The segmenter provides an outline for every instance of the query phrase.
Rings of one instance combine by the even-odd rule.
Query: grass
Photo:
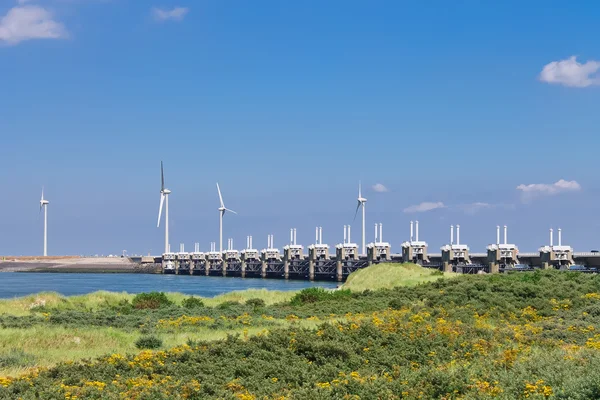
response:
[[[137,329],[120,329],[108,326],[65,326],[53,324],[45,324],[19,328],[0,328],[0,376],[19,376],[35,367],[49,367],[65,361],[92,358],[111,353],[131,354],[139,352],[134,343],[145,333]],[[42,311],[47,311],[52,314],[71,311],[97,313],[117,305],[125,300],[131,302],[135,294],[99,291],[90,294],[74,296],[64,296],[54,292],[45,292],[20,298],[0,300],[0,314],[22,317],[40,316]],[[408,286],[439,279],[442,275],[412,264],[378,264],[351,274],[344,287],[356,292],[371,289],[387,288],[395,286]],[[267,307],[275,305],[287,309],[273,318],[269,330],[279,327],[286,328],[293,325],[313,330],[321,322],[307,319],[293,320],[286,319],[287,314],[293,314],[294,310],[289,309],[289,301],[299,292],[295,291],[271,291],[264,289],[251,289],[226,293],[212,298],[201,298],[206,307],[215,307],[226,302],[246,303],[249,299],[262,299]],[[265,326],[216,327],[200,326],[182,326],[172,330],[154,332],[163,342],[163,349],[182,345],[188,341],[217,341],[233,334],[252,336],[265,330]],[[191,296],[179,293],[167,293],[168,299],[178,305]],[[345,319],[341,316],[331,317],[327,320],[331,323],[339,323]],[[193,310],[201,316],[210,312],[210,308]],[[44,310],[34,310],[42,305]],[[258,311],[258,320],[262,311]]]
[[[129,331],[107,327],[84,327],[75,329],[58,326],[45,326],[26,329],[0,329],[0,376],[19,376],[28,371],[33,367],[47,367],[55,365],[60,362],[93,358],[112,353],[131,354],[139,352],[135,345],[135,341],[142,335],[139,331]],[[232,334],[248,335],[253,336],[265,329],[260,327],[251,327],[235,329],[213,329],[201,327],[196,327],[192,329],[185,329],[175,332],[161,332],[157,334],[163,341],[163,348],[170,348],[184,344],[189,340],[202,341],[213,341],[223,339]],[[307,320],[303,326],[313,328],[317,324]],[[290,325],[289,321],[278,321],[281,326]],[[14,362],[3,362],[3,360],[13,361]]]
[[[38,305],[42,305],[59,310],[83,310],[96,311],[107,306],[113,306],[124,300],[132,300],[135,295],[122,292],[97,291],[86,295],[70,296],[64,296],[55,292],[45,292],[13,299],[0,299],[0,314],[23,316],[31,314],[31,309]],[[350,275],[343,287],[353,291],[374,290],[382,288],[391,288],[399,286],[410,286],[439,279],[442,275],[435,270],[423,268],[415,264],[400,264],[384,263],[375,265],[356,271]],[[240,291],[235,291],[209,298],[201,298],[206,306],[212,307],[227,301],[233,301],[243,303],[250,299],[258,298],[264,300],[266,305],[288,302],[297,292],[293,291],[271,291],[264,289],[251,289]],[[192,296],[180,293],[167,293],[167,297],[177,305],[181,305],[182,301]],[[443,273],[444,277],[454,276],[455,274]]]
[[[435,281],[441,278],[456,276],[454,273],[442,273],[436,270],[424,268],[418,265],[410,263],[397,264],[395,263],[384,263],[373,265],[369,267],[359,270],[351,274],[343,285],[343,289],[347,289],[358,292],[366,290],[373,290],[403,286],[412,286],[427,282]]]
[[[42,292],[37,294],[11,299],[0,299],[0,315],[5,314],[17,316],[26,316],[32,313],[32,308],[43,305],[49,308],[60,310],[81,310],[96,311],[107,306],[114,306],[124,300],[132,300],[135,295],[122,292],[97,291],[86,295],[70,296],[64,296],[55,292]],[[266,305],[270,305],[289,301],[294,295],[296,291],[271,291],[264,289],[250,289],[242,291],[235,291],[209,298],[200,297],[205,305],[212,307],[227,301],[244,302],[250,299],[257,298],[264,300]],[[167,297],[177,305],[181,305],[182,301],[192,296],[180,293],[167,293]]]

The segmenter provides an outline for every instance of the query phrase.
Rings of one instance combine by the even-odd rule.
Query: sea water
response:
[[[8,272],[0,274],[0,298],[12,298],[48,291],[57,292],[65,296],[85,294],[101,290],[115,292],[135,293],[156,291],[171,292],[177,292],[205,297],[211,297],[228,292],[251,289],[286,290],[299,290],[310,287],[335,288],[338,284],[334,282],[314,282],[299,280],[221,277],[122,273],[41,273]]]

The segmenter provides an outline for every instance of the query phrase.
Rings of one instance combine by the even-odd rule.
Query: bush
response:
[[[132,305],[127,299],[123,299],[116,304],[111,306],[111,305],[107,306],[107,308],[119,313],[126,314],[130,313],[132,310]]]
[[[264,300],[259,298],[250,298],[252,299],[248,299],[245,303],[246,305],[251,306],[255,308],[262,307],[264,307],[266,304]]]
[[[344,298],[348,298],[352,296],[352,292],[349,290],[341,290],[329,291],[322,288],[316,287],[305,289],[296,294],[290,301],[292,305],[298,305],[314,303],[327,300],[335,300]]]
[[[0,368],[25,367],[34,365],[35,361],[35,357],[32,355],[27,353],[20,349],[12,349],[6,352],[0,353]]]
[[[189,337],[186,341],[186,345],[192,348],[196,347],[200,345],[201,341],[190,338]]]
[[[199,298],[197,298],[192,296],[188,298],[187,298],[182,301],[182,306],[187,309],[200,308],[204,307],[204,305],[203,301]]]
[[[240,305],[240,303],[236,301],[226,301],[222,303],[220,303],[217,307],[217,308],[222,309],[228,309],[232,307]]]
[[[155,336],[151,335],[147,335],[145,336],[141,336],[135,343],[136,347],[139,349],[156,349],[161,347],[162,345],[162,340],[159,338]]]
[[[398,310],[403,308],[407,303],[406,304],[406,299],[402,299],[396,298],[397,299],[392,299],[388,304],[388,306],[389,308]]]
[[[137,294],[134,298],[132,302],[133,307],[137,309],[156,309],[168,306],[173,305],[173,302],[168,299],[165,293],[161,292],[152,292],[148,293],[143,293]]]

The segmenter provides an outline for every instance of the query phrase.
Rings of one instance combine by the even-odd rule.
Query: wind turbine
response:
[[[44,199],[44,188],[42,188],[42,191],[40,203],[40,213],[44,208],[44,237],[43,252],[43,256],[47,256],[47,207],[49,203],[49,201]]]
[[[220,202],[219,212],[220,214],[220,224],[219,239],[220,251],[222,254],[222,248],[223,228],[223,217],[226,211],[229,211],[235,214],[237,214],[238,213],[234,211],[225,207],[222,197],[219,185],[217,182],[216,186],[217,186]]]
[[[161,193],[157,227],[161,226],[160,225],[161,215],[162,215],[163,203],[165,206],[165,253],[169,253],[169,213],[168,196],[171,192],[170,190],[165,188],[164,179],[163,163],[161,160],[161,186],[160,195]]]
[[[358,212],[362,205],[362,250],[361,254],[363,255],[366,254],[365,237],[365,205],[367,201],[367,199],[363,197],[362,198],[362,193],[361,184],[359,181],[359,190],[357,202],[358,200],[358,202],[354,218],[355,221]]]

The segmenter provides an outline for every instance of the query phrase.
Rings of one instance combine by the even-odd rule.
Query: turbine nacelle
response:
[[[42,190],[40,202],[40,211],[42,207],[50,203],[46,200],[44,198],[44,188],[42,188]]]

